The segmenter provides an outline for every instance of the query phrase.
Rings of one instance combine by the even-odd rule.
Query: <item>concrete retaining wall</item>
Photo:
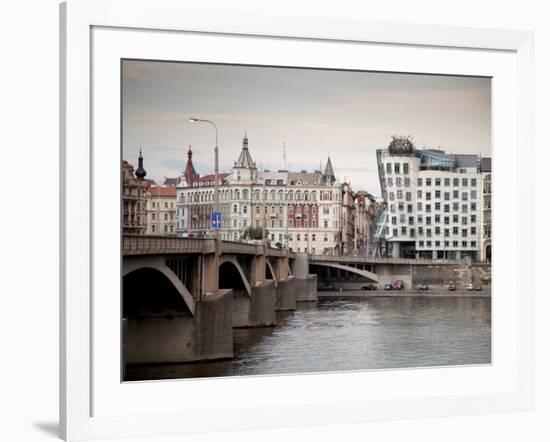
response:
[[[413,266],[412,273],[412,278],[413,284],[422,283],[437,285],[438,284],[444,285],[451,282],[458,285],[473,284],[491,285],[491,264],[476,264],[460,263],[455,265],[423,265]]]
[[[300,278],[296,278],[296,302],[302,302],[306,301],[309,302],[315,302],[318,300],[317,295],[317,275],[311,274],[305,279]]]
[[[276,310],[280,311],[283,310],[296,310],[296,278],[292,276],[278,282],[276,292],[277,290],[276,303]]]
[[[147,363],[185,362],[233,357],[232,320],[232,290],[223,289],[211,294],[203,300],[195,303],[195,316],[153,317],[147,317],[139,319],[127,319],[123,320],[124,346],[124,362],[128,364]]]

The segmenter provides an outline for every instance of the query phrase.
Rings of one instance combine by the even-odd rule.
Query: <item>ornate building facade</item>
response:
[[[222,216],[221,239],[235,241],[243,239],[245,230],[250,227],[263,228],[268,231],[267,240],[273,244],[287,245],[296,251],[323,254],[339,254],[341,250],[342,232],[342,184],[336,180],[330,158],[327,162],[324,172],[318,171],[308,172],[304,170],[299,172],[290,172],[284,168],[277,171],[259,171],[249,151],[248,139],[245,133],[239,158],[235,161],[231,173],[219,173],[219,205]],[[210,215],[213,209],[215,176],[211,174],[201,177],[193,166],[191,149],[189,149],[186,168],[179,179],[177,187],[176,230],[178,234],[194,236],[210,235]]]

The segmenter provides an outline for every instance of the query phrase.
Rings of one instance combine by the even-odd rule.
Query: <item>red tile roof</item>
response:
[[[176,197],[176,188],[171,186],[167,187],[161,186],[154,186],[149,188],[148,190],[151,195],[151,196],[155,196],[160,197],[158,196],[171,197]]]

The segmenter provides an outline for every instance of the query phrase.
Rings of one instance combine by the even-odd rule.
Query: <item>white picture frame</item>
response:
[[[180,433],[354,422],[374,420],[530,410],[533,404],[533,297],[533,229],[524,223],[534,215],[533,190],[533,34],[528,32],[492,30],[314,18],[203,12],[182,7],[178,1],[71,0],[61,4],[61,93],[60,218],[61,222],[60,267],[60,426],[63,439],[70,440],[175,434]],[[94,75],[94,29],[116,29],[131,32],[168,31],[175,36],[181,33],[219,38],[268,38],[292,43],[311,42],[354,46],[375,45],[380,48],[405,47],[410,51],[485,51],[489,53],[505,53],[512,57],[509,81],[513,81],[507,99],[513,105],[509,115],[514,127],[509,162],[497,158],[496,167],[509,172],[505,178],[495,178],[496,210],[500,198],[510,200],[509,219],[498,220],[511,238],[509,251],[514,257],[496,272],[493,288],[510,300],[506,316],[499,317],[499,308],[495,308],[494,323],[509,331],[512,343],[503,368],[503,384],[475,390],[476,368],[460,368],[464,381],[472,383],[472,391],[426,396],[418,389],[402,397],[391,395],[372,398],[365,392],[362,398],[331,395],[330,388],[326,398],[297,397],[290,403],[237,404],[192,410],[171,409],[170,401],[163,409],[138,412],[136,408],[97,411],[106,398],[95,397],[102,387],[110,388],[97,364],[102,357],[94,324],[102,319],[94,293],[97,282],[93,267],[98,237],[93,238],[94,196],[98,183],[93,179],[94,141],[93,101],[103,84]],[[320,383],[337,379],[357,385],[379,374],[365,373],[266,377],[236,381],[224,380],[223,388],[242,390],[280,388],[279,378],[284,378],[285,386],[304,384],[313,392]],[[403,386],[417,379],[420,386],[430,383],[446,382],[448,371],[437,369],[411,370],[399,375]],[[136,388],[146,389],[157,398],[178,387],[178,381],[143,383]],[[221,388],[222,381],[202,380],[203,387],[210,383]],[[510,284],[497,285],[504,272]],[[504,328],[502,322],[511,318],[510,326]],[[457,73],[468,74],[468,67]],[[500,206],[501,213],[506,213],[506,207]],[[241,419],[244,410],[248,419]]]

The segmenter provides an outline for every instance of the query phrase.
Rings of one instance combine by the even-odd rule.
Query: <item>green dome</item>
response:
[[[333,187],[341,187],[341,183],[340,181],[336,179],[333,184]]]

